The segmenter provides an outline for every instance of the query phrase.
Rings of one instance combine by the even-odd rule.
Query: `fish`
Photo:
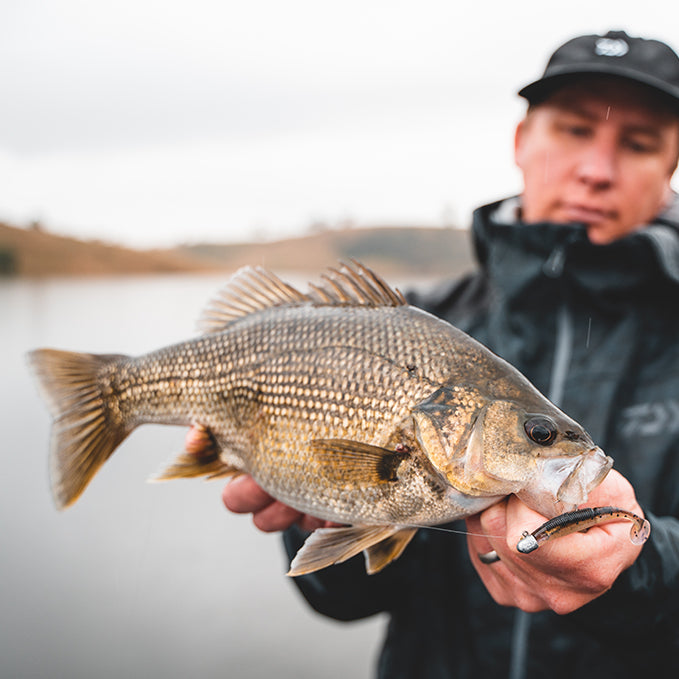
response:
[[[443,524],[481,511],[512,493],[547,518],[575,509],[605,477],[613,463],[582,427],[550,402],[514,367],[455,326],[407,303],[403,294],[370,269],[353,260],[326,271],[304,293],[263,268],[247,267],[237,272],[202,313],[197,337],[134,357],[118,354],[94,354],[44,348],[29,352],[28,361],[53,417],[49,457],[51,487],[56,507],[62,509],[75,503],[104,463],[136,427],[146,423],[193,426],[205,433],[204,455],[185,451],[159,476],[160,480],[197,477],[220,478],[248,474],[270,495],[293,508],[338,525],[313,531],[290,564],[289,576],[311,573],[364,552],[367,573],[377,573],[401,555],[419,528]]]

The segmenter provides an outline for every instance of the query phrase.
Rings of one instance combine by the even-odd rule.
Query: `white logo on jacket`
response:
[[[621,430],[625,436],[653,436],[663,433],[674,433],[679,432],[679,401],[669,400],[665,402],[654,402],[635,405],[622,410],[622,423]]]

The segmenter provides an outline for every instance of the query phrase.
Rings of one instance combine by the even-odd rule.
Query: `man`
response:
[[[386,610],[392,616],[379,667],[380,677],[637,677],[640,670],[676,673],[679,668],[679,301],[679,204],[669,185],[679,157],[679,57],[665,44],[610,31],[606,36],[581,36],[556,50],[542,78],[521,90],[530,106],[515,135],[515,158],[525,180],[521,196],[480,208],[474,215],[473,232],[480,270],[428,299],[413,296],[412,300],[467,331],[521,370],[538,388],[584,426],[615,461],[615,468],[589,498],[589,506],[616,505],[646,516],[652,524],[652,537],[642,548],[628,541],[628,524],[610,524],[554,541],[527,557],[514,548],[521,531],[544,520],[513,496],[466,521],[467,538],[421,529],[402,557],[377,575],[366,576],[361,558],[295,579],[302,593],[316,610],[339,619],[355,619]],[[294,554],[308,531],[321,523],[271,499],[247,476],[226,486],[222,498],[231,511],[253,513],[255,524],[263,530],[283,530],[289,553]],[[499,559],[484,564],[478,556],[495,552]]]

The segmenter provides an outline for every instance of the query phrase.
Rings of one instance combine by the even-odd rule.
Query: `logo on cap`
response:
[[[599,38],[595,44],[595,54],[600,56],[615,57],[621,57],[628,53],[629,49],[629,45],[625,40],[621,39]]]

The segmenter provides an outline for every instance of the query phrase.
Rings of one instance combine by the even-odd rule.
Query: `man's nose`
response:
[[[595,139],[584,151],[578,167],[578,179],[593,188],[600,189],[607,188],[615,182],[616,174],[616,150],[615,143],[608,139]]]

